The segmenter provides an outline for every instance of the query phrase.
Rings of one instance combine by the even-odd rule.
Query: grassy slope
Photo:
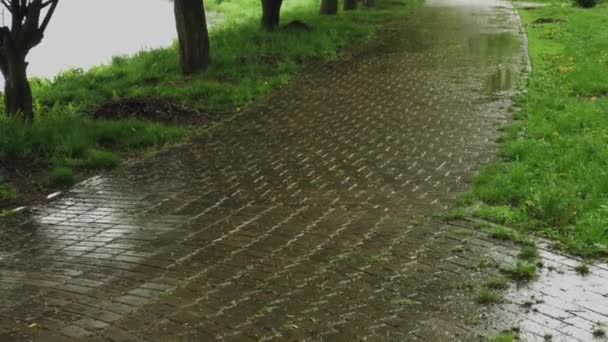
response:
[[[136,96],[161,96],[175,99],[214,113],[231,112],[249,104],[288,82],[297,71],[304,60],[313,58],[327,60],[335,59],[340,48],[369,39],[377,32],[382,21],[401,14],[409,8],[403,4],[418,2],[414,0],[395,1],[389,6],[373,10],[362,10],[346,13],[342,12],[336,17],[319,17],[316,0],[290,0],[284,5],[282,21],[286,23],[294,19],[302,20],[314,28],[311,33],[281,30],[269,34],[259,29],[260,1],[242,0],[225,0],[221,2],[211,1],[207,4],[208,9],[224,14],[225,22],[211,32],[213,65],[206,72],[186,80],[180,76],[176,46],[141,52],[133,56],[116,57],[111,64],[95,67],[88,71],[70,70],[51,80],[33,80],[32,85],[37,116],[34,124],[30,127],[18,121],[8,119],[0,114],[0,162],[9,167],[13,160],[22,159],[56,168],[48,178],[59,185],[68,185],[73,182],[70,168],[110,168],[118,164],[116,156],[109,152],[158,145],[188,136],[188,129],[136,121],[92,121],[81,116],[82,109],[113,99]],[[0,180],[0,203],[15,196],[14,189]]]
[[[174,98],[211,111],[220,111],[247,104],[267,94],[274,88],[286,84],[297,69],[301,61],[307,58],[335,59],[338,48],[372,37],[377,27],[376,23],[398,13],[396,5],[389,11],[356,11],[329,18],[318,16],[317,0],[294,0],[286,1],[282,11],[282,22],[286,23],[294,19],[302,20],[313,27],[313,32],[303,32],[280,30],[271,34],[259,30],[259,18],[261,11],[259,1],[243,0],[225,0],[221,2],[208,1],[208,10],[223,13],[226,21],[211,32],[212,57],[213,63],[209,70],[186,81],[181,78],[177,61],[177,51],[175,47],[142,52],[132,57],[116,57],[110,65],[97,67],[84,74],[77,70],[64,73],[53,82],[39,82],[34,94],[41,105],[71,102],[78,104],[93,104],[117,97],[159,95]]]
[[[511,225],[524,232],[537,234],[556,240],[557,244],[574,253],[586,256],[608,255],[608,8],[606,4],[593,9],[576,8],[565,2],[558,3],[552,2],[549,7],[521,12],[529,38],[533,71],[525,92],[517,101],[522,110],[508,129],[500,148],[501,161],[485,168],[475,180],[472,193],[464,198],[470,203],[477,200],[484,202],[473,214],[500,223]],[[534,24],[535,19],[542,18],[559,18],[559,23]]]

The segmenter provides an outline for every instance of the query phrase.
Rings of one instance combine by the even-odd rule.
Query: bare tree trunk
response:
[[[338,0],[321,0],[321,3],[320,14],[325,15],[333,15],[337,14],[338,10]]]
[[[6,9],[11,15],[10,27],[3,25],[0,29],[0,71],[5,78],[4,103],[6,115],[14,117],[21,116],[24,121],[32,122],[34,118],[32,92],[27,76],[27,66],[26,57],[29,51],[40,43],[44,37],[44,33],[58,4],[58,0],[1,0],[0,4],[3,8],[3,16]]]
[[[262,28],[267,31],[271,31],[275,29],[279,25],[280,19],[280,11],[282,3],[282,0],[261,0],[262,2]]]
[[[30,122],[33,120],[33,103],[32,94],[29,82],[27,78],[27,68],[28,64],[25,60],[25,53],[21,53],[13,51],[7,51],[0,64],[0,68],[5,79],[4,99],[5,101],[5,113],[12,117],[21,116],[25,121]]]
[[[357,1],[359,0],[344,0],[344,10],[353,10],[357,8]]]
[[[210,45],[204,9],[202,0],[174,0],[174,9],[178,34],[180,51],[180,61],[183,75],[189,75],[206,69],[211,62],[210,51]]]

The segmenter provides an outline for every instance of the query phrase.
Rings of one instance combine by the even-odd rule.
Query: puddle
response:
[[[512,66],[508,65],[506,66],[500,65],[495,72],[490,75],[486,81],[484,87],[484,92],[488,95],[492,95],[507,91],[512,90],[516,84],[518,77],[519,71]]]
[[[502,32],[500,33],[482,33],[469,39],[468,49],[470,53],[477,55],[483,58],[493,58],[497,57],[501,59],[512,59],[515,53],[516,56],[521,47],[521,42],[518,36],[509,32]]]

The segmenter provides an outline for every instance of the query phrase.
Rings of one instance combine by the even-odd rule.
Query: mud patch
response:
[[[10,164],[0,165],[0,177],[10,181],[17,191],[17,198],[13,199],[0,199],[0,210],[9,209],[32,202],[39,202],[45,198],[45,192],[51,191],[40,181],[46,178],[48,167],[32,160],[20,159],[12,159]]]
[[[211,123],[209,116],[198,111],[192,108],[175,101],[158,97],[141,97],[139,98],[127,98],[104,103],[87,111],[86,114],[90,117],[96,119],[116,120],[131,119],[137,119],[179,125],[190,125],[203,126]]]

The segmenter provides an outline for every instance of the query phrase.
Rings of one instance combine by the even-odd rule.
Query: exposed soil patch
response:
[[[48,166],[43,165],[32,160],[18,159],[11,159],[10,163],[5,163],[0,166],[0,176],[11,181],[12,185],[17,189],[18,195],[16,199],[0,199],[0,209],[9,209],[34,202],[39,202],[45,198],[48,192],[53,191],[45,186],[44,181],[48,173]]]
[[[137,98],[126,98],[114,101],[104,103],[87,111],[86,114],[91,117],[97,119],[108,119],[112,120],[127,119],[138,119],[164,123],[182,125],[197,125],[195,126],[208,125],[211,121],[209,116],[183,104],[168,99],[157,97],[141,97]]]

